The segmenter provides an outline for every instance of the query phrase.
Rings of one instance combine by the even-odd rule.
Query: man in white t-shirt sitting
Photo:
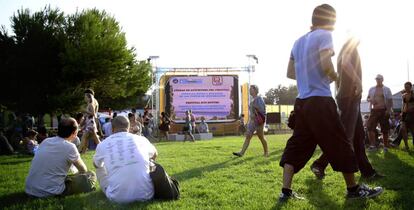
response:
[[[119,203],[127,203],[135,201],[143,201],[152,199],[154,195],[154,187],[150,175],[150,159],[155,159],[157,155],[155,147],[144,137],[128,133],[130,124],[128,119],[123,116],[118,116],[112,120],[112,126],[113,134],[99,144],[96,149],[96,153],[93,159],[96,170],[98,180],[103,191],[109,200]]]
[[[88,172],[86,166],[82,160],[76,146],[71,141],[77,137],[78,125],[75,119],[71,118],[61,120],[58,126],[58,136],[45,139],[39,146],[37,151],[31,163],[31,166],[29,174],[26,179],[25,192],[31,196],[38,197],[46,197],[58,195],[68,195],[91,191],[95,190],[96,177],[94,172]],[[68,176],[69,169],[73,164],[80,173]]]

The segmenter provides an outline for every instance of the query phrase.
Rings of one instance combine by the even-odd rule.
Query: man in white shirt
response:
[[[130,124],[128,119],[123,116],[118,116],[112,120],[112,126],[113,134],[96,147],[96,153],[93,159],[97,175],[101,188],[109,200],[119,203],[127,203],[135,201],[143,201],[152,199],[154,195],[154,187],[150,175],[150,159],[155,159],[157,155],[155,147],[144,137],[128,133]]]
[[[96,177],[94,172],[88,172],[86,166],[82,160],[76,146],[71,141],[77,137],[78,125],[75,119],[71,118],[61,120],[58,126],[58,136],[45,139],[40,145],[32,161],[29,174],[26,179],[25,192],[31,196],[38,197],[46,197],[58,195],[67,195],[85,192],[89,192],[95,190]],[[80,173],[72,175],[67,175],[72,164],[73,164]]]

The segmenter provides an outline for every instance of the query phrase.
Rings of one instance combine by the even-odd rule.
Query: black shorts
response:
[[[370,131],[375,131],[376,128],[379,122],[381,128],[381,132],[384,134],[388,134],[389,132],[390,127],[389,120],[389,115],[386,114],[386,109],[372,109],[370,115],[369,120],[368,118],[367,129]]]
[[[297,173],[303,168],[312,156],[317,144],[322,149],[323,153],[327,155],[329,162],[334,170],[346,173],[353,173],[358,171],[358,168],[352,144],[346,137],[345,131],[338,114],[336,104],[332,97],[311,97],[306,99],[296,99],[294,108],[295,116],[295,126],[293,134],[287,142],[284,152],[280,161],[280,166],[283,167],[287,163],[294,166],[294,172]]]

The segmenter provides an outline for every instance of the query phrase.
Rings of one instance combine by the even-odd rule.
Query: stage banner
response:
[[[192,77],[178,76],[169,78],[169,85],[170,89],[169,91],[170,105],[171,103],[170,116],[177,122],[183,122],[185,118],[185,111],[191,110],[197,119],[198,122],[203,116],[206,121],[232,121],[236,119],[235,106],[238,106],[237,102],[238,98],[234,96],[235,94],[234,88],[237,87],[236,76],[194,76]]]

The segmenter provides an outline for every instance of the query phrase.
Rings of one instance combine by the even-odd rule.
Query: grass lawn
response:
[[[120,205],[109,202],[99,188],[96,192],[59,198],[37,199],[27,198],[24,193],[24,182],[30,166],[31,157],[18,155],[0,157],[0,209],[145,209],[414,209],[414,154],[394,149],[387,153],[378,152],[368,154],[375,169],[387,176],[382,179],[369,182],[370,185],[380,185],[385,188],[385,192],[377,198],[365,200],[345,200],[346,190],[341,174],[334,172],[328,166],[327,175],[323,181],[316,180],[309,169],[310,163],[294,177],[293,189],[307,199],[303,201],[291,200],[284,204],[277,203],[282,183],[282,168],[277,165],[289,135],[267,135],[271,155],[267,158],[262,156],[263,151],[259,141],[255,136],[249,149],[244,157],[240,158],[234,157],[231,153],[240,149],[243,142],[242,137],[227,137],[215,138],[210,141],[199,141],[195,143],[169,142],[156,143],[159,154],[158,162],[164,166],[168,173],[179,180],[181,187],[181,199],[177,201],[154,201],[141,203],[137,202],[127,205]],[[92,164],[93,150],[82,156],[89,169],[93,169]],[[320,150],[316,150],[313,160],[320,154]]]

